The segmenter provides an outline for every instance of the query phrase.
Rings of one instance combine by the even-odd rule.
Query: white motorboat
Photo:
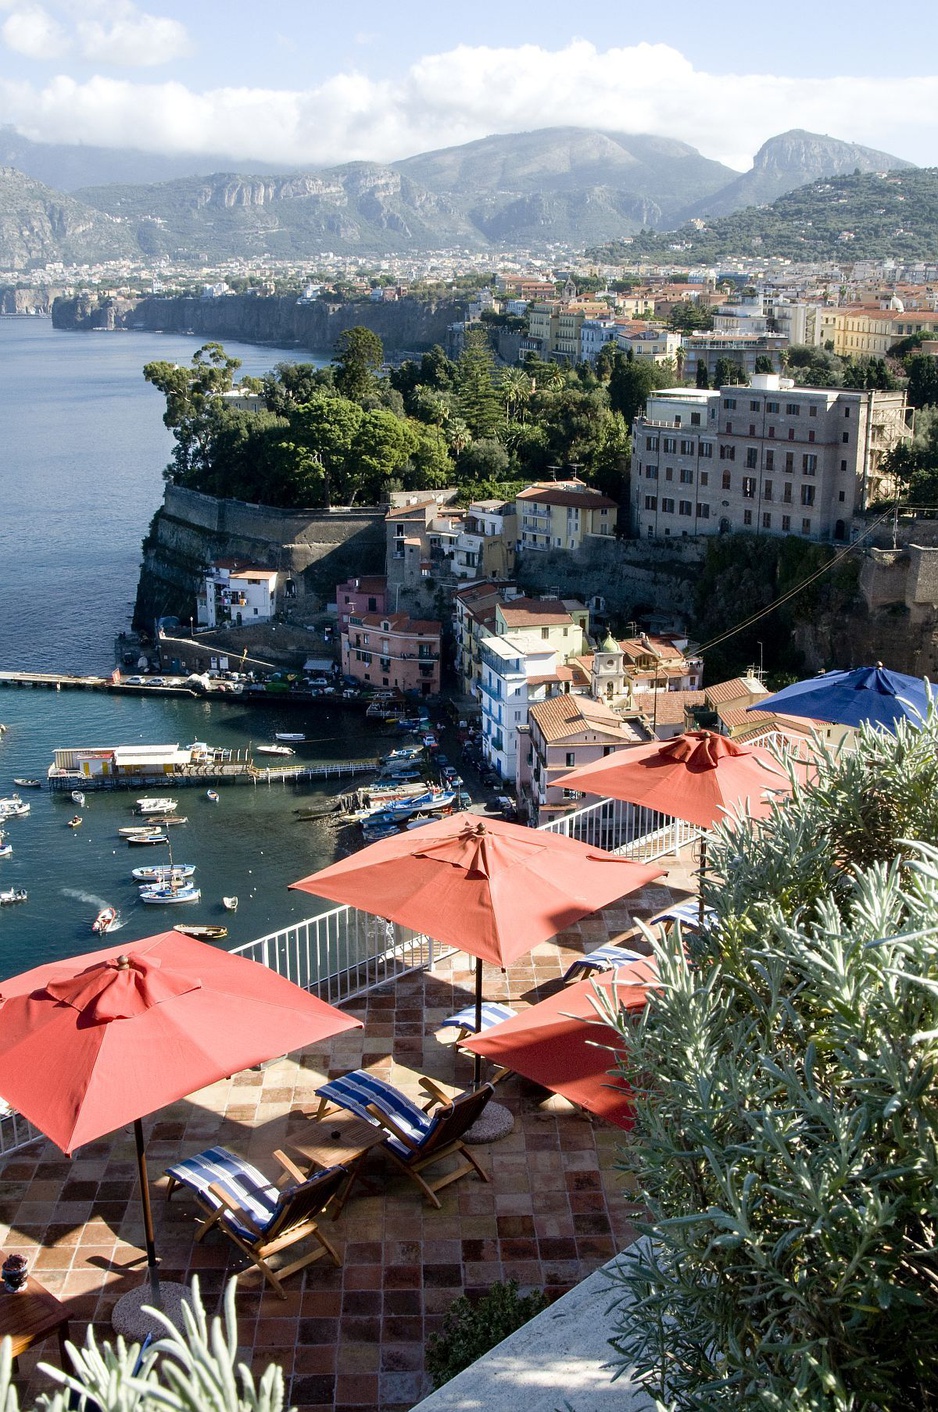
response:
[[[8,888],[10,889],[0,890],[0,905],[8,905],[27,901],[28,895],[26,889]]]
[[[144,866],[132,869],[132,876],[135,882],[147,884],[184,881],[192,877],[196,870],[196,865],[178,863]]]
[[[255,753],[272,756],[285,757],[289,757],[293,756],[295,752],[289,747],[284,745],[261,745],[255,747]]]
[[[225,909],[231,911],[236,911],[238,907],[238,896],[223,896],[222,902]]]
[[[105,934],[117,925],[119,918],[117,910],[111,906],[106,906],[97,915],[91,926],[92,931],[97,934]]]
[[[206,797],[209,802],[215,804],[219,803],[220,797],[217,791],[213,789],[208,789],[206,792]]]
[[[71,798],[73,802],[81,808],[85,806],[86,798],[85,794],[80,790],[73,790],[71,793]]]
[[[152,905],[162,905],[177,904],[200,901],[201,896],[201,890],[193,885],[178,886],[168,883],[140,889],[140,896],[141,903]]]
[[[277,732],[274,736],[275,741],[287,743],[300,743],[305,742],[306,738],[304,733]]]
[[[0,844],[0,858],[4,858],[12,856],[13,848],[11,844]]]
[[[156,797],[146,797],[135,800],[134,812],[140,814],[157,814],[174,812],[178,806],[178,801],[170,798]]]
[[[17,794],[0,800],[0,820],[7,818],[21,817],[30,814],[30,804],[21,800]]]

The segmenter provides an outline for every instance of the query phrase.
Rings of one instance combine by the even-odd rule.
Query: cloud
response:
[[[679,50],[664,44],[642,44],[599,51],[588,41],[576,40],[561,48],[463,46],[418,60],[399,80],[376,81],[359,72],[338,73],[308,91],[224,87],[199,94],[179,83],[143,84],[97,76],[83,83],[62,75],[41,88],[20,82],[0,83],[0,118],[36,140],[116,144],[155,151],[217,153],[291,166],[335,163],[363,159],[388,160],[489,135],[561,124],[656,134],[688,142],[708,156],[743,170],[764,139],[795,126],[871,145],[924,164],[934,162],[938,148],[938,76],[797,78],[749,73],[715,75],[696,69]],[[126,15],[128,51],[145,17],[127,7],[108,5],[109,20],[93,18],[106,32],[100,43],[116,52],[118,21]]]
[[[130,0],[59,0],[60,20],[40,5],[4,0],[1,7],[12,11],[0,30],[0,36],[9,48],[26,57],[43,61],[55,60],[72,54],[89,63],[125,67],[152,67],[186,55],[191,51],[186,28],[178,21],[141,12]]]

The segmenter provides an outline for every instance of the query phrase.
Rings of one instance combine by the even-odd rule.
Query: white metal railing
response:
[[[608,799],[583,807],[540,826],[543,831],[560,834],[624,857],[645,861],[652,861],[669,853],[674,853],[706,832],[697,826],[650,809],[613,799]]]
[[[0,1159],[24,1147],[28,1144],[44,1136],[43,1134],[30,1123],[19,1113],[0,1100]]]

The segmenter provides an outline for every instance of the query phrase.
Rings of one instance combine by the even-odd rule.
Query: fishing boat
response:
[[[143,815],[173,813],[178,807],[178,801],[169,798],[159,797],[145,797],[135,800],[134,812]]]
[[[226,938],[229,930],[224,925],[216,924],[178,924],[172,929],[193,939],[208,941],[221,940]]]
[[[168,844],[169,838],[166,833],[158,831],[148,831],[129,836],[126,840],[129,846]]]
[[[179,886],[169,883],[141,889],[139,894],[141,902],[148,905],[164,905],[179,904],[199,901],[201,897],[201,890],[193,885],[188,885]]]
[[[80,790],[73,790],[71,793],[71,798],[73,802],[77,804],[80,808],[85,806],[86,798],[85,794]]]
[[[13,848],[11,844],[6,844],[0,843],[0,858],[4,858],[12,856]]]
[[[83,821],[81,815],[74,815],[68,822],[68,827],[75,829],[81,826]]]
[[[97,934],[104,934],[114,928],[118,920],[118,910],[111,906],[105,906],[97,915],[91,926],[91,930]]]
[[[255,747],[255,753],[271,756],[284,757],[292,757],[295,753],[290,747],[283,745],[262,745]]]
[[[215,804],[219,803],[220,797],[217,791],[213,789],[208,789],[206,792],[206,797],[209,802]]]
[[[18,788],[37,789],[41,788],[42,784],[41,780],[33,778],[14,778],[13,782]]]
[[[192,877],[196,870],[196,865],[178,863],[137,867],[133,869],[131,874],[135,882],[148,884],[175,881],[184,881]]]
[[[238,908],[238,896],[223,896],[222,902],[225,909],[231,911],[236,911]]]
[[[152,828],[162,828],[186,824],[188,820],[187,816],[169,815],[146,815],[148,826]]]
[[[275,741],[289,743],[300,743],[305,742],[306,738],[305,733],[279,732],[274,735]]]
[[[8,889],[0,890],[0,905],[8,905],[27,901],[28,895],[26,889],[10,888]]]
[[[380,764],[387,765],[402,762],[419,760],[423,754],[423,746],[406,746],[395,749],[380,758]]]
[[[14,796],[0,799],[0,819],[21,817],[29,814],[31,806],[15,795]]]

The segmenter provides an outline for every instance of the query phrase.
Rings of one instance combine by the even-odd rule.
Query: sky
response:
[[[144,0],[0,0],[0,121],[35,141],[133,147],[152,152],[210,154],[291,166],[391,160],[500,133],[563,125],[657,134],[687,142],[709,157],[743,171],[766,138],[796,127],[877,148],[921,165],[938,165],[938,7],[919,0],[792,0],[784,6],[671,0],[667,6],[624,0],[597,0],[579,7],[553,0],[472,0],[468,5],[438,0],[359,0],[343,5],[315,0]]]

